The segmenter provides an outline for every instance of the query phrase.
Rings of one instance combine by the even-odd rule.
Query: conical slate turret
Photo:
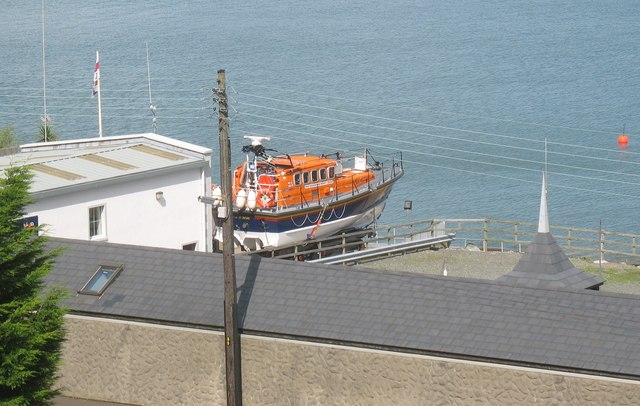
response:
[[[570,260],[564,253],[549,231],[549,219],[547,205],[547,190],[546,177],[543,173],[538,232],[531,243],[527,246],[527,251],[516,265],[513,270],[497,279],[499,281],[516,286],[558,289],[596,289],[605,282],[602,278],[582,271],[574,267]]]

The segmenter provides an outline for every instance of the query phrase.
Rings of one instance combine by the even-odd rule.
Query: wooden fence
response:
[[[247,253],[258,253],[268,257],[302,260],[316,259],[338,254],[343,254],[364,248],[370,248],[401,243],[450,234],[455,234],[455,240],[449,245],[453,248],[470,248],[485,251],[507,251],[524,252],[537,233],[538,224],[490,219],[431,219],[398,225],[377,225],[370,229],[341,234],[323,239],[311,240],[300,245],[285,247],[275,251],[267,250]],[[550,225],[550,232],[566,254],[571,257],[584,257],[596,260],[634,264],[640,264],[640,235],[601,230],[587,229]]]
[[[481,250],[488,251],[494,250],[524,252],[537,233],[538,224],[490,219],[432,219],[414,223],[389,226],[383,226],[379,225],[375,228],[377,240],[385,240],[389,243],[399,242],[426,234],[437,235],[455,233],[456,237],[452,247],[476,247]],[[640,264],[640,250],[638,244],[640,240],[640,235],[593,229],[587,229],[550,225],[550,232],[568,256],[578,256],[609,261],[625,262],[635,264]]]

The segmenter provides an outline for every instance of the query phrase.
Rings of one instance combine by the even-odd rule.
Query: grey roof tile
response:
[[[598,287],[604,283],[603,279],[575,268],[569,259],[564,253],[551,234],[547,232],[538,232],[528,247],[527,251],[516,265],[512,271],[498,278],[498,281],[516,286],[544,288],[549,289],[588,289]]]
[[[358,342],[389,349],[401,347],[420,352],[458,354],[465,357],[496,359],[518,364],[547,364],[556,368],[594,371],[615,376],[640,377],[640,327],[640,301],[638,297],[582,290],[558,290],[517,287],[495,282],[340,267],[237,256],[236,262],[240,326],[246,331],[349,343]],[[124,263],[125,269],[101,297],[72,294],[65,304],[75,311],[110,316],[132,317],[175,323],[187,323],[223,329],[223,271],[221,255],[71,240],[51,239],[51,247],[63,245],[68,248],[48,277],[49,284],[62,283],[74,292],[80,289],[102,261]]]

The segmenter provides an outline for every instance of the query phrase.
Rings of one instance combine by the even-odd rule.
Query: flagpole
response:
[[[44,126],[43,124],[44,136],[44,141],[47,142],[48,140],[48,124],[47,107],[46,84],[46,73],[45,50],[45,13],[45,5],[44,0],[42,0],[41,4],[42,24],[42,58],[43,80],[43,96],[44,114],[43,118]]]
[[[92,95],[95,96],[97,93],[98,99],[98,118],[99,136],[101,139],[103,134],[102,123],[102,119],[101,96],[100,72],[99,57],[99,53],[100,52],[96,51],[96,63],[95,65],[93,89]]]
[[[153,116],[152,123],[152,130],[154,134],[157,134],[156,108],[156,106],[152,103],[151,90],[150,66],[149,59],[148,42],[145,42],[146,50],[147,65],[148,77],[149,101],[150,105],[149,104],[150,112],[151,110]]]
[[[97,75],[98,85],[97,89],[98,95],[98,110],[99,132],[99,136],[101,139],[103,135],[102,118],[101,95],[101,83],[99,68],[99,64],[98,66],[98,77]],[[98,64],[99,62],[99,54],[97,50],[96,52],[96,58]]]
[[[98,88],[98,112],[99,132],[99,136],[101,139],[103,135],[102,118],[101,98],[101,93],[100,86]]]

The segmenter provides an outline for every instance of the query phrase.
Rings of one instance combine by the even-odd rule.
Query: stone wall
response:
[[[561,405],[640,405],[640,382],[439,358],[250,336],[242,336],[243,401],[245,405],[441,405],[459,404],[515,405],[530,404]],[[71,316],[66,321],[67,334],[59,383],[67,396],[142,405],[225,405],[223,334],[216,332]]]

